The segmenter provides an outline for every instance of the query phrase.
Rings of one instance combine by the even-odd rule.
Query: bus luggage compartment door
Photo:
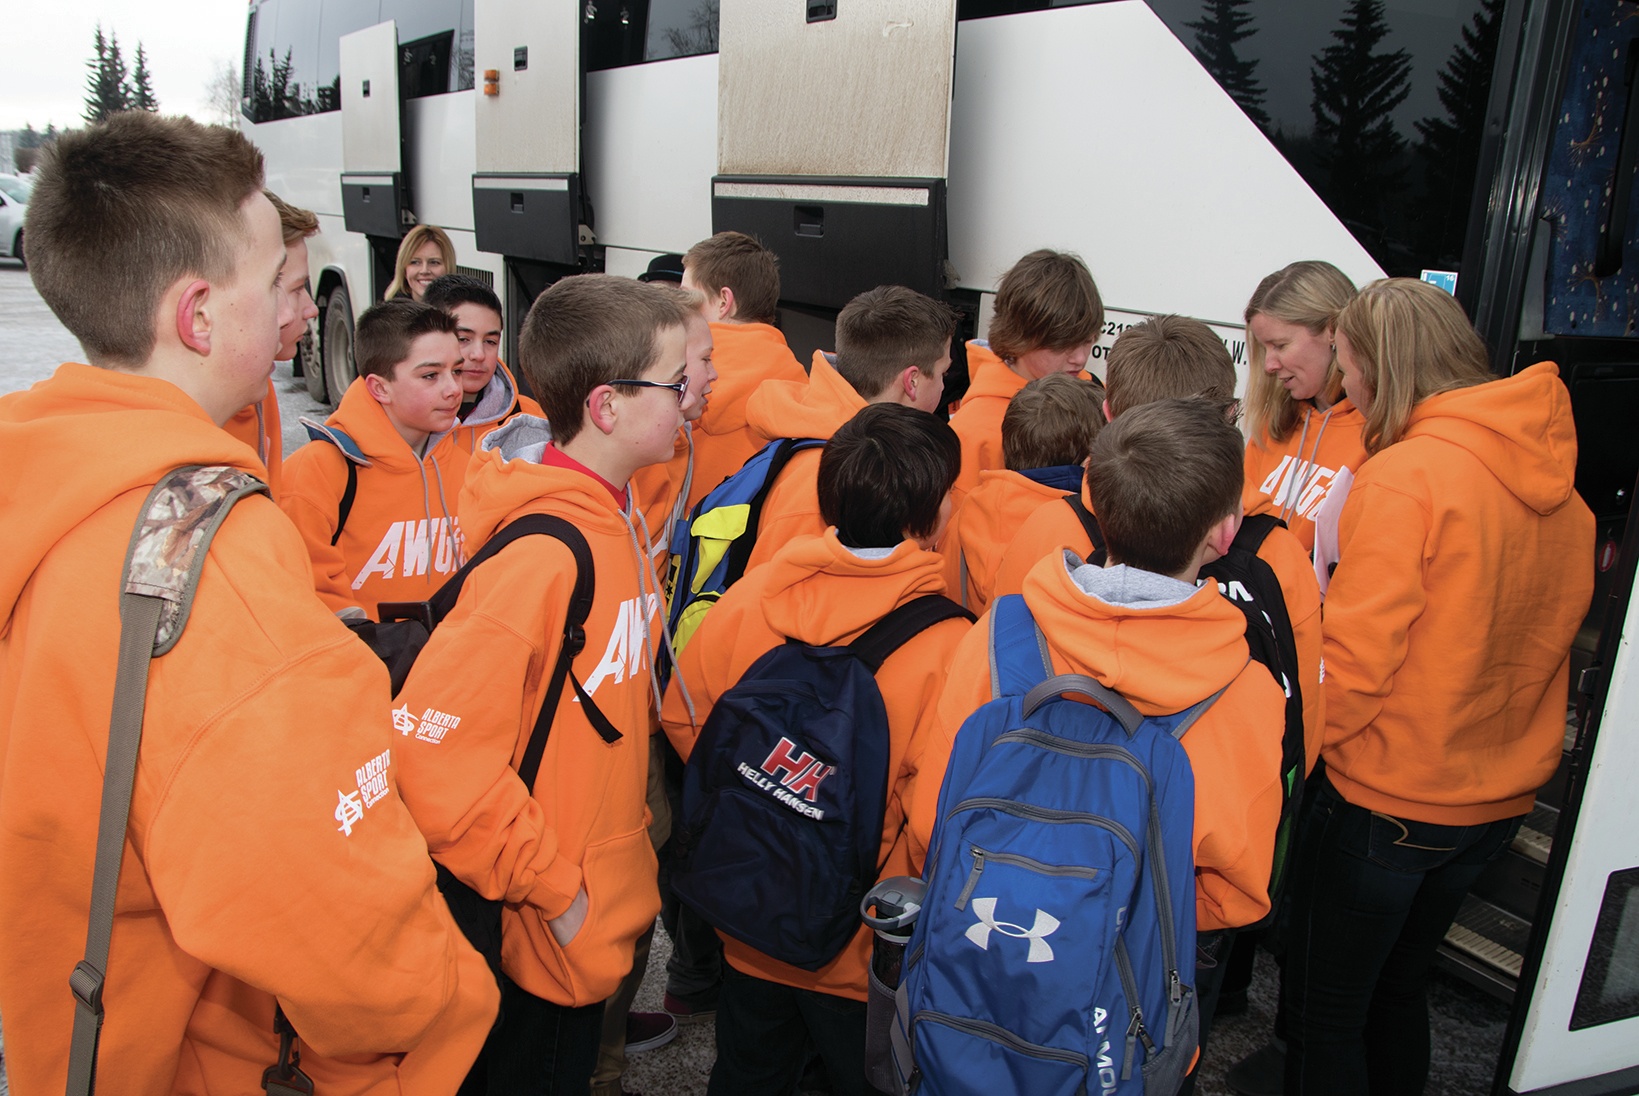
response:
[[[409,197],[402,172],[402,138],[397,31],[395,22],[389,21],[340,37],[339,52],[343,140],[342,204],[346,230],[377,237],[401,238],[408,223]]]
[[[945,208],[955,33],[955,0],[840,0],[832,5],[793,0],[723,0],[720,17],[718,171],[712,182],[713,230],[741,230],[759,237],[781,259],[782,299],[823,308],[841,308],[853,295],[883,283],[901,284],[931,295],[943,296],[948,253]]]
[[[475,99],[476,173],[472,178],[475,233],[480,250],[508,256],[568,265],[577,262],[582,220],[579,131],[580,110],[580,6],[576,0],[475,0],[475,74],[479,92]]]

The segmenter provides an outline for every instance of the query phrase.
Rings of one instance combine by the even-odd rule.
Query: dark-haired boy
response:
[[[701,497],[742,466],[761,446],[747,425],[747,402],[759,387],[769,381],[803,382],[805,373],[775,324],[780,291],[777,257],[753,237],[726,230],[695,244],[684,256],[682,287],[703,294],[702,315],[710,322],[718,380],[713,400],[694,430],[695,455],[694,474],[685,509],[691,510]]]
[[[1005,468],[981,472],[978,485],[957,508],[940,550],[947,562],[947,581],[963,605],[976,613],[990,602],[1002,554],[1037,507],[1081,488],[1085,461],[1104,419],[1102,407],[1104,391],[1097,383],[1062,374],[1053,374],[1030,382],[1011,399],[1001,427]]]
[[[236,504],[208,548],[181,638],[147,670],[145,715],[112,930],[97,1074],[107,1091],[254,1092],[279,1055],[275,1003],[298,1030],[301,1065],[330,1091],[448,1094],[465,1072],[495,1017],[495,984],[436,894],[424,844],[396,793],[397,753],[385,739],[389,683],[381,663],[315,600],[302,541],[271,500],[253,495]],[[278,215],[264,196],[261,155],[238,131],[135,110],[61,137],[46,156],[28,213],[31,275],[41,296],[86,349],[92,365],[66,364],[50,379],[0,400],[0,458],[10,477],[0,509],[12,538],[0,575],[0,927],[0,1002],[13,1092],[64,1092],[76,1004],[67,980],[84,953],[119,640],[121,575],[139,508],[155,483],[180,466],[223,466],[257,478],[262,462],[220,426],[265,392],[282,324],[294,315],[280,278],[286,259]]]
[[[547,534],[523,536],[470,574],[456,604],[418,657],[395,711],[403,796],[435,857],[470,888],[507,903],[502,915],[503,1017],[482,1061],[490,1092],[587,1092],[603,1025],[604,1003],[632,966],[634,944],[659,911],[655,858],[645,820],[651,719],[658,705],[650,672],[660,641],[658,584],[633,522],[628,483],[636,469],[670,458],[686,391],[683,307],[656,287],[609,275],[583,275],[560,280],[537,299],[522,325],[519,366],[548,416],[517,415],[482,440],[461,496],[462,517],[475,549],[510,523],[534,514],[562,517],[584,537],[590,551],[594,595],[578,652],[550,716],[550,730],[532,791],[516,772],[553,679],[580,565],[568,544]]]
[[[463,360],[453,318],[441,309],[402,297],[368,309],[357,324],[354,345],[359,374],[325,424],[302,420],[312,439],[285,462],[286,491],[280,503],[307,543],[318,595],[333,611],[376,618],[378,603],[427,600],[465,560],[464,543],[454,506],[464,476],[465,458],[452,439],[462,392],[459,375]]]
[[[480,439],[518,411],[544,417],[535,399],[519,394],[516,379],[498,356],[504,331],[500,298],[485,284],[469,275],[445,274],[428,285],[423,302],[443,310],[455,319],[455,333],[462,352],[460,379],[463,394],[454,436],[457,447],[469,455],[476,452]]]
[[[854,297],[837,317],[835,355],[816,351],[807,381],[766,383],[748,402],[747,421],[759,448],[778,437],[827,439],[867,404],[892,403],[931,413],[938,408],[950,362],[950,344],[957,318],[948,306],[902,286],[881,286]],[[821,452],[815,448],[793,455],[768,493],[748,567],[765,562],[792,537],[823,532],[827,525],[819,505],[816,481]]]
[[[662,712],[666,730],[686,758],[715,702],[766,652],[791,638],[815,646],[845,645],[902,603],[946,589],[933,545],[948,517],[949,491],[959,466],[959,444],[948,426],[933,415],[889,403],[867,406],[835,432],[820,461],[817,490],[828,531],[786,542],[767,565],[750,571],[722,597],[685,650]],[[707,1092],[714,1094],[776,1094],[794,1090],[810,1038],[825,1061],[834,1093],[867,1093],[863,1065],[865,997],[871,933],[862,924],[842,953],[816,972],[777,961],[725,935],[726,972],[716,1015],[717,1058]],[[904,792],[919,766],[945,664],[970,625],[959,618],[932,625],[886,659],[877,674],[891,735],[887,807],[878,861],[883,878],[911,872]],[[680,693],[686,685],[694,704],[693,721]]]
[[[1213,585],[1196,586],[1199,567],[1227,552],[1240,522],[1243,440],[1216,400],[1161,400],[1118,416],[1095,440],[1086,475],[1109,552],[1102,569],[1060,550],[1038,561],[1023,583],[1022,595],[1047,644],[1055,673],[1086,674],[1128,699],[1144,715],[1176,714],[1223,688],[1225,692],[1181,739],[1196,776],[1194,842],[1198,931],[1205,932],[1248,924],[1267,914],[1270,866],[1282,799],[1280,773],[1284,694],[1265,668],[1248,659],[1244,617]],[[911,797],[911,826],[924,856],[932,830],[939,789],[957,731],[966,718],[992,697],[986,616],[957,650],[939,706],[935,731]]]

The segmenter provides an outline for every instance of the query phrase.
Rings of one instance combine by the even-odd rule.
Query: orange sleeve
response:
[[[1312,770],[1319,756],[1324,729],[1324,691],[1322,669],[1321,601],[1318,584],[1308,554],[1291,531],[1275,528],[1260,546],[1259,556],[1268,563],[1280,582],[1294,637],[1298,663],[1299,686],[1302,694],[1305,749],[1307,769]]]
[[[777,478],[766,499],[753,550],[748,560],[748,569],[768,561],[786,544],[800,536],[824,534],[827,526],[820,513],[817,491],[817,478],[820,449],[796,454]]]
[[[548,920],[566,910],[582,886],[580,866],[559,855],[559,837],[513,767],[533,726],[557,655],[576,567],[569,548],[550,538],[534,536],[471,572],[456,605],[419,655],[394,708],[395,743],[402,758],[401,792],[434,857],[482,895],[535,905]]]
[[[312,564],[315,592],[333,613],[354,607],[368,612],[354,596],[348,581],[346,563],[340,548],[330,542],[336,533],[338,508],[346,483],[346,458],[329,442],[311,441],[301,447],[284,463],[283,478],[284,494],[276,501],[300,533]]]

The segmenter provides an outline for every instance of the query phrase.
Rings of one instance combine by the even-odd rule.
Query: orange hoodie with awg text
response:
[[[1357,473],[1367,457],[1363,435],[1365,416],[1345,397],[1323,412],[1305,403],[1299,423],[1280,441],[1273,441],[1266,435],[1248,441],[1244,456],[1243,506],[1246,514],[1269,513],[1284,520],[1307,552],[1314,552],[1316,517],[1336,477],[1345,473]]]
[[[296,530],[269,499],[251,496],[234,507],[208,550],[187,624],[176,647],[151,663],[129,826],[115,909],[97,1084],[101,1094],[252,1093],[276,1057],[275,997],[301,1036],[302,1065],[326,1096],[446,1096],[459,1084],[488,1034],[499,1000],[493,977],[456,928],[436,888],[424,842],[396,792],[400,750],[388,721],[388,680],[382,664],[312,596],[309,564]],[[0,866],[0,1004],[12,1092],[63,1092],[74,1007],[67,976],[84,953],[118,647],[120,574],[138,509],[154,483],[177,466],[223,464],[257,475],[261,463],[178,388],[162,380],[70,363],[32,389],[0,399],[0,508],[11,542],[0,564]]]
[[[1326,726],[1323,750],[1329,780],[1349,803],[1391,815],[1444,825],[1474,825],[1525,814],[1561,759],[1572,641],[1587,611],[1593,591],[1594,519],[1574,489],[1577,443],[1568,393],[1552,363],[1541,363],[1511,377],[1430,396],[1416,405],[1402,439],[1373,455],[1362,467],[1340,517],[1340,560],[1325,604]]]
[[[668,690],[662,714],[664,729],[686,760],[711,708],[757,659],[789,637],[814,646],[847,644],[898,606],[920,596],[945,592],[940,557],[906,540],[895,548],[855,552],[843,546],[832,529],[821,536],[804,536],[783,545],[768,564],[751,570],[722,596],[679,659],[678,673]],[[931,626],[886,659],[877,675],[890,727],[889,791],[879,852],[880,878],[915,873],[906,832],[907,790],[929,739],[936,700],[955,646],[971,626],[962,618]],[[724,935],[724,955],[736,969],[768,981],[864,1001],[872,932],[861,924],[850,944],[831,963],[814,972],[787,965]],[[680,690],[685,685],[693,702],[693,720]]]
[[[1248,659],[1242,614],[1216,591],[1127,567],[1067,566],[1080,561],[1058,554],[1039,562],[1024,582],[1023,598],[1048,644],[1055,673],[1086,674],[1125,697],[1146,715],[1172,715],[1229,686],[1182,738],[1195,780],[1194,848],[1198,926],[1201,932],[1250,924],[1269,911],[1268,885],[1282,797],[1280,773],[1284,696],[1265,668]],[[932,736],[910,793],[910,826],[915,842],[915,864],[921,866],[929,846],[940,788],[957,732],[967,717],[992,698],[988,611],[961,643],[953,657]]]
[[[358,378],[351,384],[325,425],[342,431],[356,444],[367,464],[357,467],[356,493],[340,535],[334,544],[341,501],[348,482],[348,458],[330,440],[312,440],[291,454],[284,464],[284,492],[279,503],[302,534],[311,558],[315,589],[332,612],[358,606],[373,620],[381,601],[426,601],[465,560],[464,540],[455,509],[469,457],[451,433],[430,439],[425,456],[418,456],[399,434],[383,409]]]
[[[551,433],[546,420],[519,414],[482,440],[461,497],[462,517],[477,549],[501,527],[527,514],[564,517],[584,534],[594,559],[594,600],[571,672],[621,736],[607,743],[594,728],[570,685],[563,688],[532,794],[516,774],[558,657],[576,571],[571,550],[553,536],[527,535],[470,572],[455,606],[424,648],[396,702],[394,743],[403,797],[435,858],[485,897],[503,899],[503,970],[526,991],[558,1005],[581,1006],[607,999],[631,967],[635,942],[658,914],[657,863],[647,832],[646,788],[653,702],[651,672],[659,638],[657,586],[622,503],[587,471],[540,463]],[[546,922],[564,913],[582,887],[590,900],[586,920],[567,947],[559,945]]]

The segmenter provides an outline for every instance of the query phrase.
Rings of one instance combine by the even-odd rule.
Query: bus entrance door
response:
[[[403,170],[403,133],[396,23],[390,20],[339,38],[339,59],[343,145],[341,185],[345,229],[370,237],[372,286],[369,300],[380,300],[388,287],[399,242],[408,226],[414,224],[409,189]],[[331,392],[332,397],[339,400],[341,392]]]
[[[831,349],[834,315],[852,296],[881,284],[899,284],[942,299],[947,287],[946,184],[955,39],[955,0],[883,0],[871,3],[814,3],[801,0],[723,0],[719,15],[718,173],[712,180],[712,230],[740,230],[756,236],[781,259],[783,329],[801,361],[815,348]]]

